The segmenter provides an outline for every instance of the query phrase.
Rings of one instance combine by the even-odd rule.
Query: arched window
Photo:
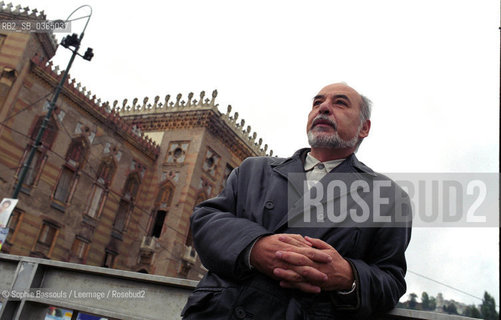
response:
[[[43,150],[37,149],[35,152],[23,182],[23,186],[29,189],[37,183],[39,179],[42,169],[46,159],[46,154]],[[26,154],[26,158],[31,148],[28,148]],[[23,159],[23,165],[26,160],[27,159]]]
[[[113,228],[119,232],[123,232],[125,229],[128,221],[129,213],[132,209],[132,207],[130,203],[129,202],[122,199],[119,204],[118,212],[117,213],[113,224]]]
[[[58,129],[55,119],[51,117],[45,129],[41,139],[41,145],[49,149],[50,149],[56,137]],[[40,116],[36,121],[35,125],[31,133],[31,138],[34,142],[35,141],[42,124],[43,121],[45,117],[45,114],[44,116]]]
[[[129,219],[130,214],[134,208],[134,202],[137,193],[139,189],[140,181],[140,176],[136,171],[128,175],[123,191],[123,196],[120,201],[119,208],[114,221],[113,226],[116,231],[123,232],[127,227]]]
[[[137,173],[133,173],[128,176],[128,177],[124,187],[123,195],[124,199],[131,201],[135,198],[139,188],[140,182],[140,181],[139,177]]]
[[[113,157],[109,157],[105,159],[100,163],[96,176],[97,174],[97,179],[101,184],[108,185],[110,184],[116,169],[116,165],[113,159]]]
[[[87,256],[88,251],[90,246],[90,241],[80,236],[76,236],[73,243],[71,250],[71,254],[72,258],[73,258],[80,262],[84,262]]]
[[[54,193],[54,199],[61,203],[63,205],[69,202],[70,196],[72,194],[72,190],[75,184],[76,180],[76,172],[70,168],[63,166],[60,174],[56,189]]]
[[[51,147],[56,137],[58,129],[56,122],[53,117],[48,122],[41,139],[40,144],[35,151],[34,156],[31,162],[24,180],[21,191],[29,193],[32,187],[37,184],[47,158],[47,152]],[[45,116],[40,116],[33,123],[30,136],[31,140],[27,146],[19,168],[21,169],[28,156],[35,141]],[[20,169],[18,173],[19,175]]]
[[[172,184],[168,183],[169,184],[166,184],[161,187],[157,196],[156,203],[155,203],[157,207],[164,210],[168,210],[171,204],[174,188]]]
[[[167,212],[163,210],[158,210],[156,213],[154,223],[150,233],[150,236],[154,237],[159,238],[161,235]]]
[[[34,244],[31,250],[32,251],[30,255],[43,257],[44,258],[50,258],[52,253],[55,246],[55,243],[59,233],[60,226],[53,222],[44,220],[40,229],[37,236],[37,240]]]
[[[98,170],[96,174],[96,181],[93,186],[88,203],[89,205],[87,209],[87,215],[95,218],[99,217],[102,211],[108,192],[108,188],[116,169],[116,165],[112,157],[110,157],[103,160],[99,166]]]
[[[168,182],[162,186],[159,191],[155,204],[157,209],[150,231],[150,236],[158,238],[160,237],[167,214],[170,209],[171,204],[173,196],[174,186],[169,182]]]
[[[83,138],[77,138],[73,140],[72,141],[69,147],[66,156],[67,165],[68,164],[76,169],[80,168],[83,164],[85,157],[87,148],[85,138],[81,137]]]
[[[64,211],[65,207],[70,201],[78,179],[78,172],[83,165],[87,150],[87,143],[84,137],[80,137],[72,140],[66,154],[66,161],[61,170],[56,188],[53,195],[55,202],[51,205],[56,208]]]

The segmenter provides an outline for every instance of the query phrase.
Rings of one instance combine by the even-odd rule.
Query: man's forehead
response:
[[[349,86],[345,84],[341,83],[335,83],[326,86],[319,91],[318,95],[327,95],[342,94],[354,99],[361,99],[360,94],[355,90]]]

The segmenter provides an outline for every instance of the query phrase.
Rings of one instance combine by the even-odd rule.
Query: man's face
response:
[[[362,101],[361,97],[355,90],[348,86],[343,84],[332,84],[323,88],[313,99],[313,105],[308,117],[307,127],[308,139],[311,146],[321,148],[354,148],[359,140],[367,136],[370,128],[370,121],[361,124],[360,119],[360,106]]]

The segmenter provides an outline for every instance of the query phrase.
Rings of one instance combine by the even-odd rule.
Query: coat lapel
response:
[[[289,164],[285,162],[280,166],[275,167],[275,171],[281,174],[288,182],[288,198],[289,210],[281,219],[274,229],[274,233],[289,227],[289,222],[298,219],[305,214],[305,189],[306,175],[304,171],[304,164],[298,156],[295,160],[293,156]],[[353,154],[344,161],[325,176],[320,181],[323,185],[323,190],[326,190],[328,183],[333,180],[335,175],[340,179],[344,181],[348,187],[346,192],[328,196],[322,198],[321,202],[323,206],[329,201],[335,201],[353,191],[349,189],[354,180],[362,178],[358,171],[375,175],[373,171],[358,161],[354,154]],[[303,174],[298,174],[299,171]]]
[[[298,199],[303,196],[303,184],[306,179],[306,175],[304,169],[303,159],[308,149],[301,149],[296,152],[292,157],[287,159],[278,165],[274,166],[273,170],[283,177],[287,182],[289,195],[292,191],[292,195]]]

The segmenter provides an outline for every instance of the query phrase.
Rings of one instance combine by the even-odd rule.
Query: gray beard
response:
[[[309,143],[311,147],[316,148],[328,148],[339,149],[352,148],[356,146],[358,142],[358,134],[361,128],[359,128],[358,132],[353,138],[349,140],[345,140],[340,137],[336,131],[330,135],[318,135],[313,132],[313,130],[309,130],[307,134]]]

